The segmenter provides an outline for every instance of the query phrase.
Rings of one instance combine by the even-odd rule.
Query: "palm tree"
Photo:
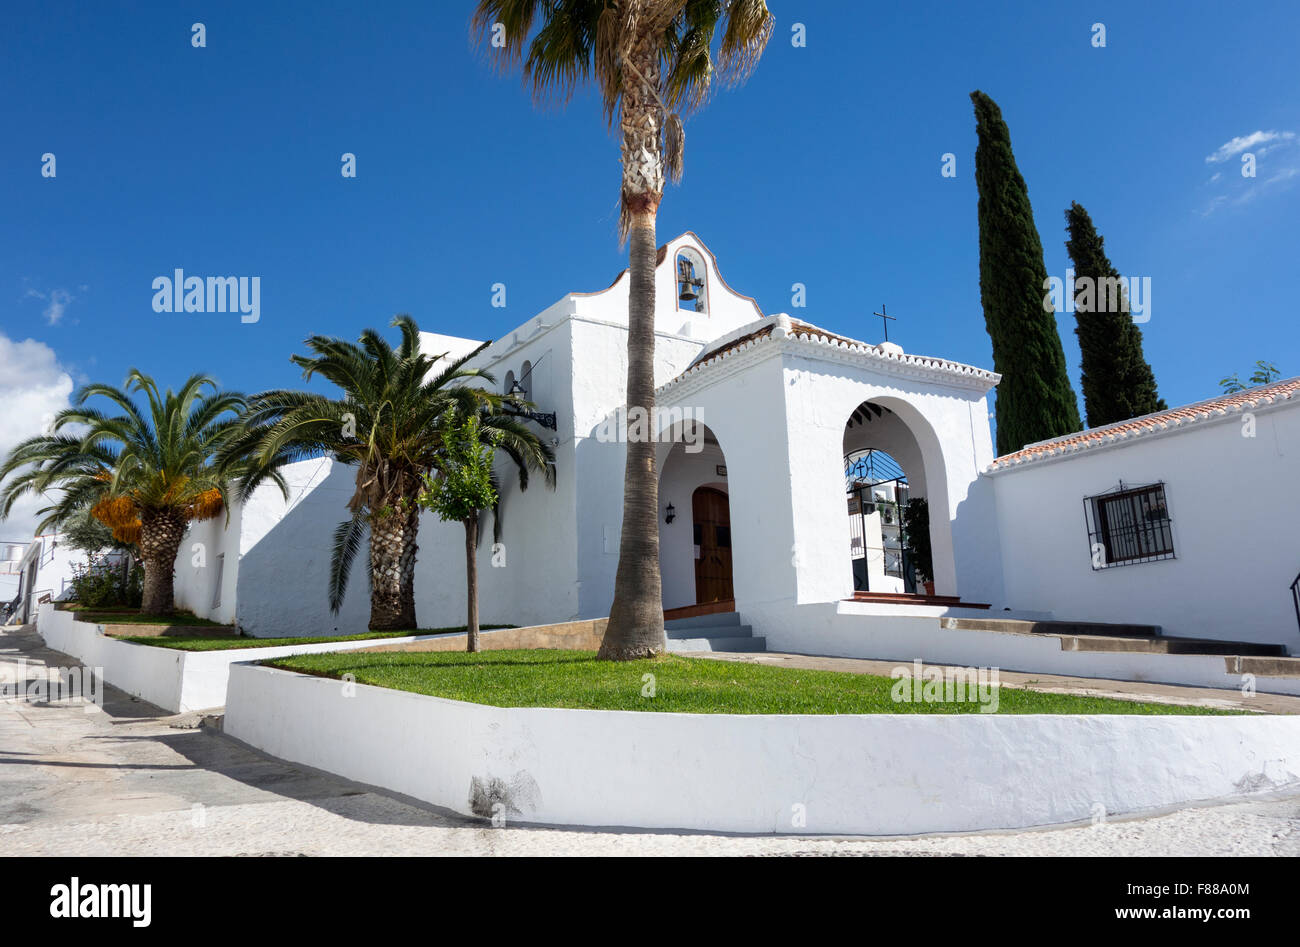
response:
[[[110,528],[116,541],[138,546],[145,569],[142,613],[162,616],[174,611],[174,563],[187,525],[190,521],[215,517],[226,508],[228,483],[238,470],[237,461],[219,469],[214,458],[237,429],[237,417],[246,404],[243,394],[220,391],[215,381],[206,375],[192,375],[178,391],[160,394],[154,379],[132,368],[122,389],[101,383],[81,387],[71,407],[57,414],[49,433],[38,435],[17,445],[0,468],[0,482],[17,472],[0,491],[0,517],[7,518],[15,502],[26,493],[41,494],[52,488],[63,491],[57,501],[39,512],[46,515],[37,532],[72,518],[85,509]],[[115,415],[84,406],[95,395],[111,401],[123,413]],[[141,410],[131,395],[144,392],[148,410]]]
[[[368,528],[370,540],[371,629],[386,630],[415,628],[414,571],[419,515],[418,499],[426,476],[436,469],[448,417],[497,410],[508,402],[502,395],[464,382],[476,379],[491,385],[495,379],[484,371],[463,366],[489,343],[433,372],[442,356],[422,352],[418,324],[408,315],[398,315],[391,324],[401,330],[402,342],[396,350],[374,329],[365,330],[356,344],[325,336],[311,336],[304,342],[314,355],[291,357],[309,379],[317,373],[343,390],[343,398],[333,399],[311,391],[273,390],[252,397],[242,420],[243,430],[228,446],[224,456],[236,462],[248,457],[249,467],[238,483],[239,496],[245,500],[268,477],[289,461],[327,455],[356,467],[355,490],[347,506],[352,516],[335,530],[328,590],[330,609],[337,614],[344,599],[352,563]],[[502,449],[525,465],[539,453],[547,461],[551,452],[531,433],[506,417],[494,423],[504,429]]]
[[[497,64],[506,70],[519,64],[537,102],[553,95],[567,101],[580,85],[593,84],[601,100],[607,125],[619,127],[622,167],[619,233],[621,241],[630,237],[627,409],[654,418],[654,272],[657,255],[655,225],[666,174],[678,181],[683,168],[684,135],[679,112],[691,112],[705,103],[716,74],[731,85],[744,80],[756,65],[774,28],[764,0],[479,0],[470,27],[483,40],[499,36],[506,43]],[[665,648],[658,546],[658,479],[653,438],[627,443],[623,517],[614,599],[599,658],[625,660],[656,654]],[[718,41],[716,66],[711,48]]]

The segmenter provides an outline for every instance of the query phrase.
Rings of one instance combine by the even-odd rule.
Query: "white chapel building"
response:
[[[996,664],[1010,635],[990,635],[988,622],[1057,620],[1157,626],[1164,637],[1265,644],[1267,654],[1300,653],[1300,488],[1300,378],[1040,444],[995,458],[988,418],[998,375],[988,370],[841,336],[785,314],[769,314],[725,281],[713,253],[689,231],[661,247],[657,272],[656,350],[663,603],[668,616],[731,612],[773,651]],[[617,434],[624,401],[629,278],[625,271],[604,291],[570,293],[485,349],[469,364],[489,370],[504,393],[517,383],[536,406],[539,430],[555,446],[557,486],[551,491],[536,476],[527,492],[503,475],[501,550],[484,537],[478,570],[483,623],[540,624],[606,616],[612,599],[621,524],[625,445]],[[194,524],[177,560],[177,604],[259,636],[348,634],[365,631],[369,610],[364,561],[358,559],[343,611],[331,616],[325,598],[331,534],[352,491],[352,472],[325,458],[287,467],[291,498],[268,486],[224,519]],[[428,515],[421,523],[416,573],[417,617],[422,628],[461,625],[465,614],[463,528]],[[907,500],[928,501],[933,589],[917,583],[899,525]],[[425,333],[425,349],[458,358],[480,342]],[[1057,639],[1015,644],[1044,650],[1028,663],[1049,671]],[[207,549],[203,566],[193,566],[187,550],[200,541]]]

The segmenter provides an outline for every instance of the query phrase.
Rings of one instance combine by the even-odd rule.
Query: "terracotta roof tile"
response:
[[[1087,449],[1155,432],[1177,428],[1244,410],[1259,405],[1300,399],[1300,376],[1259,387],[1103,426],[1029,445],[1018,451],[996,458],[988,470],[1000,470],[1059,455]]]

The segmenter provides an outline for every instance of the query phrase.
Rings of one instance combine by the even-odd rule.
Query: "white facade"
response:
[[[670,609],[732,598],[747,624],[783,649],[860,655],[870,636],[823,635],[804,606],[841,602],[854,596],[853,542],[864,540],[846,513],[844,458],[869,447],[886,453],[904,469],[910,496],[927,498],[930,511],[934,593],[992,606],[985,614],[1158,624],[1169,634],[1291,644],[1297,629],[1287,587],[1300,565],[1291,531],[1299,513],[1300,413],[1293,398],[1260,408],[1256,437],[1243,439],[1234,423],[1169,424],[1160,436],[1113,436],[1104,447],[1030,450],[1033,457],[994,460],[987,395],[1000,379],[987,370],[847,339],[783,314],[769,316],[725,283],[711,252],[689,232],[664,245],[657,270],[656,354],[660,548],[664,607]],[[538,429],[554,445],[558,485],[551,491],[537,474],[526,493],[502,467],[503,544],[494,555],[490,526],[478,552],[481,618],[486,623],[536,624],[605,616],[611,603],[621,526],[625,444],[618,434],[626,374],[628,278],[625,271],[603,292],[571,293],[476,355],[470,365],[491,371],[500,392],[519,382],[538,411],[556,414],[557,430]],[[293,493],[287,504],[272,486],[224,519],[194,525],[177,562],[177,604],[260,636],[346,634],[365,630],[369,610],[365,556],[358,556],[343,611],[331,616],[325,601],[331,538],[353,488],[352,471],[321,459],[287,467]],[[1082,501],[1122,482],[1165,482],[1177,545],[1177,558],[1094,571],[1091,565]],[[416,570],[416,614],[421,628],[460,625],[465,614],[463,527],[423,517]],[[456,358],[481,346],[475,340],[425,334],[426,349]],[[699,311],[679,300],[678,264],[685,258],[698,281]],[[706,494],[718,519],[702,530],[695,504]],[[898,580],[872,572],[871,591],[898,592]],[[725,589],[698,564],[717,561],[730,579]],[[870,545],[889,542],[869,521]],[[864,629],[879,616],[860,614]]]

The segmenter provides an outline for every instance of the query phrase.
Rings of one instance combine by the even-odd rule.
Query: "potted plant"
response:
[[[932,548],[930,534],[928,505],[925,497],[914,497],[909,500],[903,513],[903,542],[909,553],[911,562],[928,595],[934,595]]]

